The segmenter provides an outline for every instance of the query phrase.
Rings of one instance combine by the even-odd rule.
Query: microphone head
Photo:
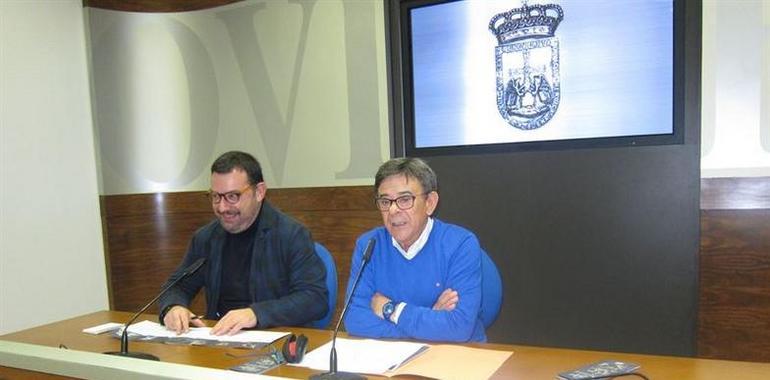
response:
[[[366,248],[364,252],[363,259],[364,262],[368,262],[372,254],[374,246],[376,241],[375,238],[371,238],[368,242]]]

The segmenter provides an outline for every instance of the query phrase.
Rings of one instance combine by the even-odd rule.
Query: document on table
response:
[[[222,342],[255,343],[260,343],[269,344],[289,334],[288,332],[261,331],[251,330],[243,330],[233,335],[229,336],[225,335],[221,336],[211,335],[209,327],[191,327],[187,333],[179,334],[166,328],[158,323],[147,320],[131,325],[128,329],[129,333],[134,334],[151,337],[166,338],[184,338]],[[118,333],[122,333],[122,329]]]
[[[395,369],[409,359],[422,352],[430,346],[425,344],[399,341],[383,341],[367,339],[358,340],[340,338],[335,341],[338,360],[338,371],[384,375],[387,371]],[[295,365],[325,371],[329,370],[329,361],[332,342],[329,342],[306,354],[301,362]]]
[[[385,376],[412,375],[441,379],[489,378],[514,352],[474,348],[447,344],[435,345],[398,341],[337,339],[338,371],[381,375]],[[306,354],[302,362],[294,365],[325,371],[329,371],[329,357],[331,342],[330,342]]]

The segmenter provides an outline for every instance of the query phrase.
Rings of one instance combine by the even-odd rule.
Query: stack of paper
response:
[[[288,332],[258,331],[254,330],[243,330],[231,336],[225,335],[221,336],[211,335],[209,327],[191,327],[187,333],[179,334],[168,329],[156,322],[146,320],[132,325],[128,328],[129,333],[150,337],[169,338],[184,338],[222,342],[253,343],[260,343],[269,344],[289,334]]]

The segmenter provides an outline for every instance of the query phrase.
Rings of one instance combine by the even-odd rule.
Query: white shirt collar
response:
[[[429,236],[433,226],[433,218],[429,217],[425,227],[421,234],[415,242],[411,245],[407,251],[404,251],[397,241],[393,237],[391,238],[393,246],[408,260],[410,260],[415,257],[424,246],[427,242]]]

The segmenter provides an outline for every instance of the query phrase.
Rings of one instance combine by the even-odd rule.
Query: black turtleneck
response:
[[[248,307],[252,302],[249,289],[250,271],[252,260],[254,244],[259,223],[259,216],[250,227],[243,231],[235,234],[227,233],[222,253],[221,289],[217,309],[219,318],[231,310]]]

